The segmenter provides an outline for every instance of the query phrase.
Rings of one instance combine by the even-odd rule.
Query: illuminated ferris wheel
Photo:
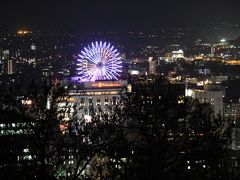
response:
[[[81,81],[86,81],[107,80],[118,80],[119,75],[122,71],[122,63],[121,58],[117,50],[109,43],[100,41],[100,42],[91,43],[91,44],[84,48],[78,56],[79,56],[78,61],[78,69],[77,67],[79,78],[80,76]]]

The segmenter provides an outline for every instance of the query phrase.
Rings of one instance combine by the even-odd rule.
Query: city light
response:
[[[85,120],[86,123],[90,123],[92,119],[93,118],[89,115],[86,115],[84,116]]]
[[[22,104],[25,105],[32,105],[32,100],[28,99],[24,100],[22,100]]]
[[[137,70],[130,70],[130,74],[133,75],[139,75],[140,72]]]
[[[222,43],[226,42],[226,38],[225,40],[224,38],[219,41]]]
[[[20,35],[24,35],[31,34],[33,32],[26,30],[21,30],[17,31],[17,34]]]
[[[76,65],[80,66],[77,68],[78,72],[78,74],[80,77],[80,81],[93,81],[91,82],[98,80],[118,80],[119,75],[122,71],[122,65],[121,67],[122,62],[118,52],[110,43],[100,41],[100,42],[91,43],[91,44],[84,48],[84,49],[79,55],[78,64]]]

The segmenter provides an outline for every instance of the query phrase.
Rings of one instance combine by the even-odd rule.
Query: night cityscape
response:
[[[90,0],[86,1],[68,0],[25,0],[19,1],[10,0],[1,2],[0,19],[0,180],[29,180],[33,179],[58,180],[106,180],[110,179],[137,180],[240,180],[240,6],[240,2],[234,1],[203,0],[194,2],[189,0],[158,0],[138,1]]]

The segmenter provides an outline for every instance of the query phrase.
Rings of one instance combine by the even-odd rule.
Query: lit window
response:
[[[92,106],[93,104],[93,99],[91,98],[89,98],[89,106]]]
[[[109,103],[108,102],[109,100],[106,96],[104,103],[104,105],[108,105]]]
[[[117,97],[113,96],[113,105],[116,105],[116,98]]]
[[[71,160],[70,159],[69,164],[73,164],[74,162],[75,161]]]
[[[27,148],[25,149],[23,149],[24,154],[25,153],[29,152],[29,149]]]
[[[85,98],[81,98],[80,101],[80,106],[84,106],[85,104]]]
[[[101,105],[101,98],[97,98],[97,102],[96,105]]]

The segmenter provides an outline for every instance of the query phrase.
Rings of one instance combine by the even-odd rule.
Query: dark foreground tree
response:
[[[98,173],[98,177],[105,179],[111,178],[112,179],[118,178],[125,179],[217,179],[230,179],[229,164],[230,160],[229,151],[230,138],[229,127],[227,128],[222,118],[214,118],[210,104],[200,104],[197,100],[193,100],[188,98],[168,96],[161,96],[159,93],[154,95],[147,90],[143,88],[140,94],[137,92],[124,97],[117,107],[115,107],[114,114],[110,118],[111,126],[103,126],[107,129],[112,128],[116,133],[117,137],[112,145],[101,152],[101,167]]]
[[[33,102],[31,107],[18,107],[14,104],[8,105],[15,108],[11,109],[23,118],[26,123],[27,127],[26,133],[23,133],[23,148],[31,156],[19,155],[20,159],[16,159],[17,164],[12,169],[7,162],[2,164],[1,168],[7,170],[2,172],[6,174],[12,171],[20,177],[34,177],[40,179],[158,179],[229,179],[230,175],[228,170],[229,164],[228,144],[229,145],[228,131],[222,119],[213,117],[210,104],[200,104],[198,101],[182,97],[163,95],[158,93],[154,86],[148,87],[139,87],[131,94],[125,93],[122,98],[116,106],[108,106],[108,114],[99,108],[90,107],[91,121],[86,122],[84,118],[79,118],[76,113],[77,111],[72,112],[71,109],[76,109],[76,104],[68,103],[67,99],[71,98],[66,91],[56,84],[43,90],[33,88],[29,96]],[[5,102],[3,111],[7,111]],[[15,135],[10,138],[16,138],[20,135]],[[60,106],[64,102],[66,104]],[[48,98],[50,103],[47,103]]]

